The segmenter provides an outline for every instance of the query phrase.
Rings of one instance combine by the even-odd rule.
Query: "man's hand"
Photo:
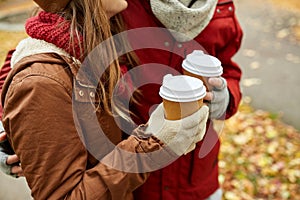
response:
[[[205,100],[209,102],[208,105],[210,109],[210,113],[209,118],[212,119],[218,119],[222,117],[225,113],[227,109],[229,102],[229,92],[227,88],[227,83],[225,79],[221,77],[217,78],[209,78],[208,81],[208,85],[209,83],[211,87],[212,85],[212,91],[207,92],[207,93],[204,99]]]
[[[18,163],[17,165],[15,164],[20,162],[20,161],[17,155],[11,155],[10,157],[9,155],[6,161],[6,164],[10,166],[12,166],[11,169],[11,175],[15,177],[17,177],[24,176],[23,171],[20,165]]]
[[[23,173],[23,171],[20,165],[19,166],[19,161],[20,161],[17,155],[8,155],[5,151],[1,145],[0,147],[0,170],[6,174],[11,176],[14,177],[24,176]],[[4,132],[0,133],[0,143],[3,142],[5,142],[6,138],[6,134],[7,133]]]
[[[6,140],[6,133],[5,132],[1,132],[0,135],[0,143]]]

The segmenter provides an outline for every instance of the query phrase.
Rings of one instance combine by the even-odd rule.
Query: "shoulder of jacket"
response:
[[[60,62],[62,63],[39,62],[32,62],[28,61],[27,65],[20,65],[20,69],[16,64],[16,68],[12,70],[11,85],[17,84],[22,82],[28,79],[33,82],[37,82],[41,85],[47,86],[47,84],[52,84],[56,82],[57,84],[63,86],[70,94],[72,91],[72,82],[73,76],[69,69],[69,67],[66,63]],[[21,61],[22,63],[28,60],[36,59],[44,57],[49,57],[52,55],[38,54],[40,55],[35,55],[25,58]]]
[[[22,40],[17,46],[15,51],[12,56],[11,61],[11,66],[13,69],[15,65],[21,60],[26,57],[38,54],[50,53],[54,53],[67,57],[71,57],[67,52],[60,48],[56,46],[55,45],[42,40],[32,38],[28,37],[28,38]]]
[[[27,77],[34,76],[41,76],[49,78],[54,80],[64,85],[70,85],[69,89],[71,88],[71,84],[66,84],[66,83],[71,83],[71,77],[75,74],[72,70],[73,63],[78,63],[79,61],[72,57],[66,52],[62,49],[52,44],[45,41],[32,38],[28,37],[28,38],[22,40],[17,46],[15,51],[12,56],[11,61],[11,66],[12,70],[8,76],[6,82],[14,83],[18,82]]]

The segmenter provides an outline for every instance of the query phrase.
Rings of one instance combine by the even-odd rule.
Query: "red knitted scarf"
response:
[[[80,35],[80,42],[75,35],[74,38],[74,46],[71,46],[70,41],[70,22],[61,16],[53,13],[42,11],[36,16],[28,19],[26,22],[25,28],[28,35],[33,38],[43,40],[49,43],[51,43],[64,50],[72,56],[80,60],[80,56],[81,57],[79,44],[82,44],[83,39]],[[76,50],[74,54],[73,48]]]

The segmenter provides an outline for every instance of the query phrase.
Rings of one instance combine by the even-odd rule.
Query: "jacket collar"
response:
[[[70,56],[67,52],[51,43],[45,42],[47,41],[32,38],[28,37],[20,42],[16,48],[15,52],[13,54],[11,61],[11,68],[14,68],[17,63],[23,59],[30,56],[41,54],[56,54],[56,55],[61,58],[59,59],[65,61],[69,66],[74,78],[81,84],[87,86],[92,87],[90,82],[83,73],[78,73],[81,63],[79,60],[74,57]],[[35,62],[39,62],[37,59]],[[55,62],[59,62],[57,59]],[[54,62],[54,60],[51,61]]]
[[[17,73],[25,69],[35,63],[43,63],[56,64],[64,66],[68,66],[69,70],[73,77],[74,96],[76,101],[85,102],[91,102],[90,96],[82,96],[80,92],[84,92],[90,94],[95,91],[96,87],[92,84],[84,73],[78,73],[82,71],[80,71],[81,62],[75,58],[69,55],[68,53],[52,44],[41,40],[30,38],[26,38],[18,44],[15,51],[12,56],[11,65],[12,69],[5,81],[5,85],[3,87],[3,94],[6,94],[10,84]],[[1,100],[4,104],[5,95],[3,95]]]

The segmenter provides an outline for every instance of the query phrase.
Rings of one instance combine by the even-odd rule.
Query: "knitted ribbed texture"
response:
[[[180,42],[186,42],[192,40],[201,33],[208,24],[212,18],[217,4],[218,0],[201,0],[197,1],[193,4],[191,8],[187,7],[191,1],[189,0],[150,0],[151,9],[156,17],[166,28],[170,30],[175,39]]]
[[[70,22],[66,20],[62,17],[56,14],[43,11],[36,16],[28,19],[26,22],[25,28],[28,35],[33,38],[43,40],[49,43],[51,43],[64,50],[72,56],[80,60],[82,60],[79,45],[83,40],[81,36],[79,42],[76,36],[74,36],[75,41],[74,46],[75,52],[74,54],[73,48],[70,44]]]

